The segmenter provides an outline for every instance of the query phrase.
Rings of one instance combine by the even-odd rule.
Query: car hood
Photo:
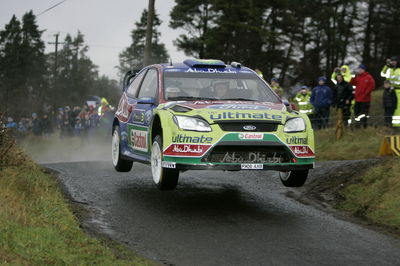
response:
[[[176,102],[169,102],[159,107],[166,109],[177,115],[198,116],[203,118],[210,123],[213,123],[217,121],[230,120],[265,120],[278,123],[284,123],[286,119],[286,115],[288,114],[286,107],[280,103],[260,102],[238,101],[180,101]]]

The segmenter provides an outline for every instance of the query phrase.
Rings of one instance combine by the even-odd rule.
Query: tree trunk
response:
[[[144,54],[144,66],[148,66],[151,62],[151,52],[152,40],[153,30],[154,12],[155,14],[154,8],[155,4],[155,0],[149,0],[148,10],[147,23],[146,38]]]

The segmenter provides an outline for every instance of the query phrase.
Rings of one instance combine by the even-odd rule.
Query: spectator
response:
[[[356,124],[357,128],[361,123],[366,129],[367,124],[371,99],[371,94],[375,87],[375,81],[371,75],[367,72],[367,68],[364,64],[360,64],[357,70],[357,75],[351,80],[351,84],[355,86],[355,102],[354,111]]]
[[[336,76],[339,74],[341,74],[343,77],[344,81],[349,82],[351,81],[352,77],[352,75],[350,69],[348,65],[344,65],[339,68],[338,67],[336,68],[335,69],[331,76],[331,79],[334,84],[338,83],[337,82]]]
[[[318,129],[325,128],[328,126],[330,110],[330,107],[332,103],[332,92],[331,88],[326,85],[326,77],[320,77],[318,80],[318,85],[312,91],[310,99],[311,104],[314,106],[314,114],[315,128]]]
[[[6,123],[5,128],[13,130],[16,130],[17,128],[17,126],[16,121],[15,123],[12,117],[8,117],[7,121],[7,125]]]
[[[32,113],[32,133],[36,136],[41,136],[42,134],[41,122],[36,113]]]
[[[386,78],[390,83],[394,90],[393,91],[396,96],[397,100],[396,100],[398,104],[400,101],[400,73],[399,58],[395,56],[387,60],[386,63],[381,72],[381,76]],[[392,126],[395,127],[400,127],[400,106],[395,106],[395,109],[392,115]]]
[[[56,124],[58,129],[61,129],[63,124],[63,119],[64,115],[63,108],[58,108],[58,111],[56,117],[56,122],[57,120]]]
[[[259,69],[255,69],[256,74],[260,76],[262,78],[263,78],[263,74],[261,70]]]
[[[49,120],[48,114],[44,114],[42,120],[41,119],[41,124],[42,132],[45,137],[49,137],[53,132],[53,131],[50,119]]]
[[[84,128],[84,127],[80,118],[78,117],[77,117],[75,122],[74,129],[74,135],[77,136],[81,136],[82,132]]]
[[[353,90],[352,85],[348,82],[344,80],[344,76],[341,74],[337,74],[336,77],[336,84],[334,88],[333,89],[333,106],[337,108],[338,110],[341,109],[343,113],[343,121],[346,126],[350,117],[351,109],[350,111],[351,106],[351,102],[353,98]]]
[[[73,136],[72,135],[73,130],[72,132],[71,121],[71,112],[69,106],[65,106],[62,118],[61,132],[60,136],[61,138]]]
[[[272,78],[271,81],[271,87],[275,93],[281,97],[284,95],[284,91],[282,87],[281,87],[277,78]]]
[[[385,126],[390,127],[392,126],[392,122],[396,122],[392,119],[395,109],[396,111],[397,105],[397,97],[394,88],[389,80],[385,80],[384,83],[383,104],[384,112],[384,116]]]
[[[294,99],[298,107],[299,112],[302,113],[306,114],[311,118],[309,119],[313,118],[311,117],[313,113],[313,107],[310,101],[311,96],[311,92],[309,90],[307,86],[302,86],[300,90],[296,95]]]

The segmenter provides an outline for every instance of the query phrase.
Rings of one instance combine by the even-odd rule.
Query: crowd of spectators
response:
[[[37,136],[48,137],[57,132],[61,138],[79,136],[84,137],[93,135],[104,126],[108,126],[113,117],[112,109],[106,100],[97,105],[90,105],[86,103],[81,107],[79,106],[70,107],[70,106],[61,107],[56,110],[45,112],[40,115],[34,112],[29,116],[24,116],[16,121],[10,115],[3,124],[7,129],[14,132],[19,139],[29,135]]]

